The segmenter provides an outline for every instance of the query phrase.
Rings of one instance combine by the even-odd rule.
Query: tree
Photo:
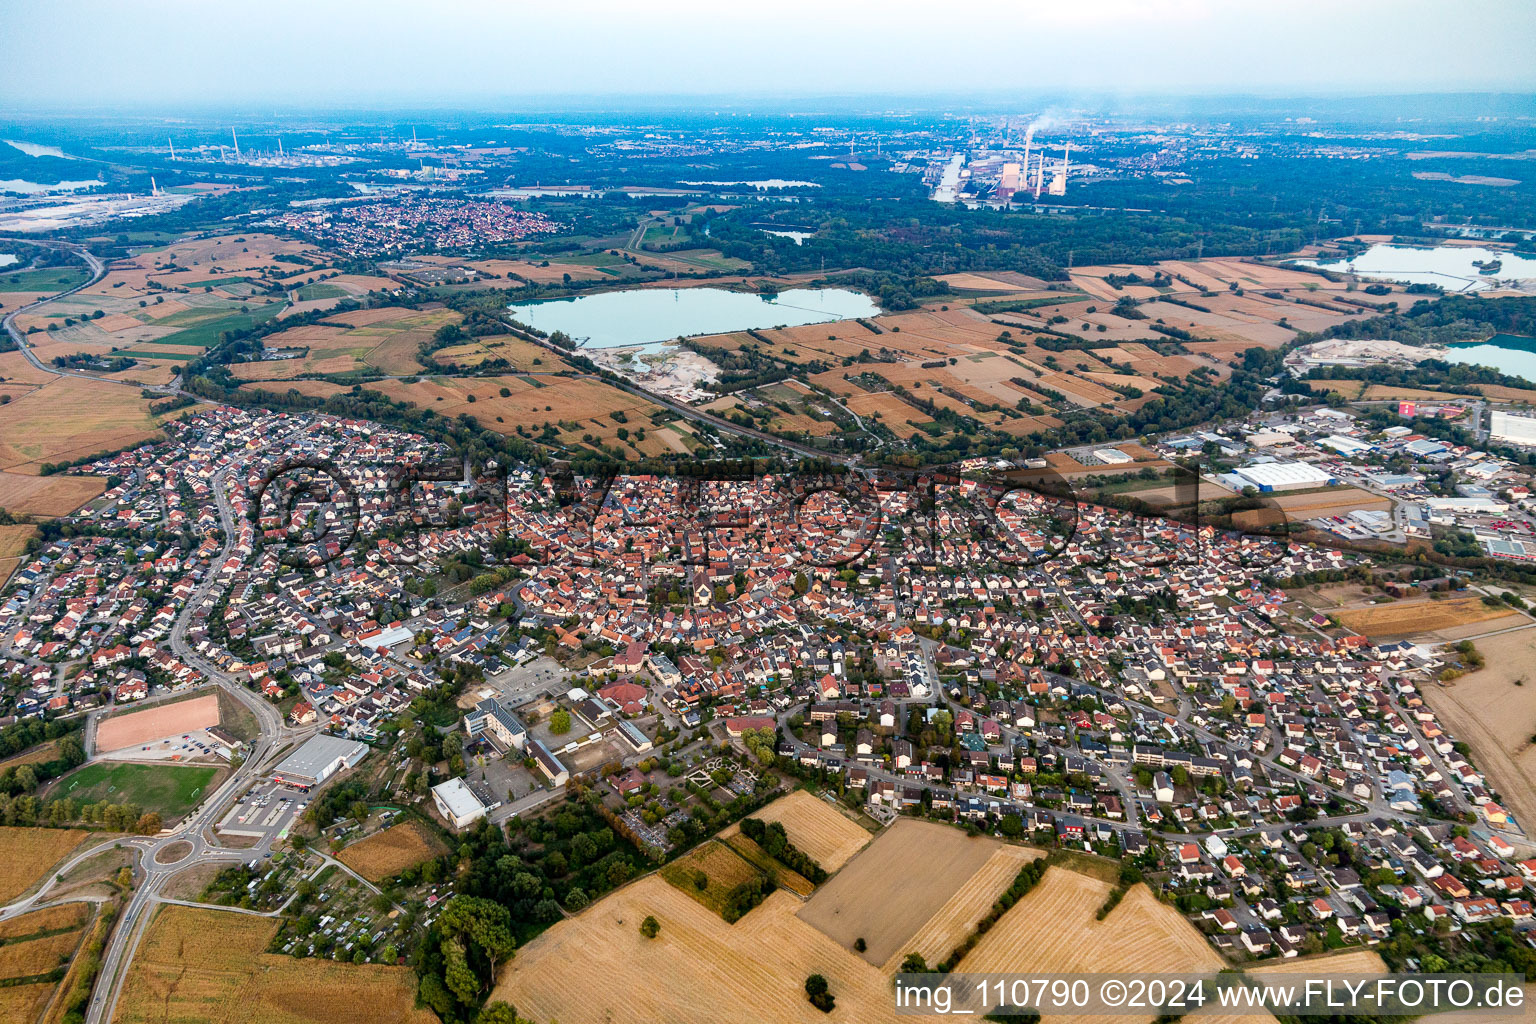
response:
[[[572,724],[570,712],[562,709],[552,713],[549,720],[549,727],[551,734],[562,735],[569,732]]]
[[[829,989],[826,979],[821,974],[812,974],[806,979],[805,990],[811,1003],[825,1013],[829,1012],[833,1009],[835,1000]]]
[[[146,812],[139,817],[137,821],[135,831],[143,835],[152,835],[160,832],[163,826],[161,816],[154,812]]]
[[[474,1002],[485,986],[471,968],[468,953],[472,947],[487,960],[489,982],[494,983],[498,964],[514,953],[515,942],[510,925],[510,913],[506,907],[489,899],[456,895],[446,902],[438,924],[444,936],[442,947],[445,965],[444,979],[450,989],[464,1002]]]
[[[659,934],[660,928],[660,924],[654,916],[648,915],[642,922],[639,929],[642,936],[649,939],[653,939]]]
[[[511,1005],[499,1000],[486,1004],[474,1019],[475,1024],[527,1024],[526,1020],[517,1016],[515,1010]]]

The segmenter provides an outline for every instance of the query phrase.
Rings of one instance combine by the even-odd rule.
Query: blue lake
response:
[[[513,319],[547,333],[561,331],[589,348],[611,348],[668,341],[682,337],[782,326],[796,326],[879,315],[881,309],[867,294],[845,289],[789,289],[771,297],[717,288],[700,287],[679,289],[630,289],[564,299],[542,301],[508,307]]]
[[[1436,284],[1451,292],[1480,290],[1491,287],[1499,280],[1536,278],[1536,259],[1505,251],[1472,246],[1445,246],[1425,247],[1383,244],[1374,244],[1355,257],[1327,260],[1297,260],[1298,264],[1342,272],[1353,272],[1363,277],[1419,284]],[[1497,259],[1502,265],[1494,274],[1483,274],[1476,264]]]
[[[1449,362],[1489,366],[1509,375],[1523,378],[1536,384],[1536,338],[1500,334],[1482,342],[1454,343],[1446,347],[1442,358]]]

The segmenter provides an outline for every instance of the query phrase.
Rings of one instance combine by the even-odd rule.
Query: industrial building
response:
[[[431,788],[430,792],[439,811],[455,830],[461,830],[478,819],[484,817],[490,808],[485,804],[461,778],[453,778]]]
[[[1490,413],[1490,438],[1528,445],[1536,445],[1536,417],[1519,415],[1495,410]]]
[[[1330,473],[1316,466],[1302,462],[1273,462],[1257,464],[1239,468],[1225,477],[1238,489],[1251,486],[1264,493],[1335,485],[1337,481]]]
[[[338,771],[354,766],[366,756],[370,748],[362,742],[324,734],[319,734],[311,738],[281,762],[272,772],[273,781],[306,791],[322,784]]]

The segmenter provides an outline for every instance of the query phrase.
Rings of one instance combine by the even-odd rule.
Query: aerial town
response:
[[[1037,10],[985,4],[954,19],[889,4],[875,20],[833,9],[567,10],[470,3],[459,13],[281,1],[235,18],[216,8],[29,8],[1,35],[0,326],[0,941],[0,1020],[22,1024],[806,1024],[915,1018],[1351,1020],[1518,1017],[1536,996],[1536,196],[1532,11],[1488,0],[1475,20],[1373,0],[1319,11],[1100,2]]]

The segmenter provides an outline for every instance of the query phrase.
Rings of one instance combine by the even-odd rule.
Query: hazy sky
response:
[[[261,0],[240,4],[201,0],[2,0],[0,12],[0,108],[215,106],[462,105],[562,94],[900,95],[1027,92],[1300,94],[1536,89],[1536,0],[964,0],[957,2],[894,0],[578,0],[568,3],[480,0]]]

